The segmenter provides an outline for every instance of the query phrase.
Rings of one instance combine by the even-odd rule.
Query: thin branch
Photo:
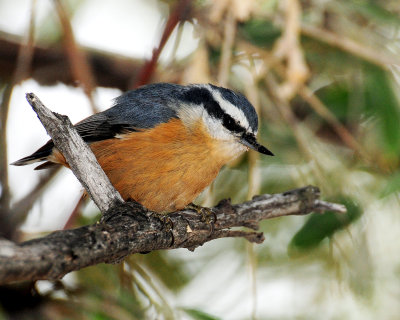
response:
[[[10,225],[12,225],[14,230],[23,222],[31,209],[38,199],[43,193],[47,188],[59,171],[60,167],[56,167],[48,170],[46,174],[40,177],[39,181],[35,185],[28,194],[12,206],[8,218]]]
[[[10,196],[8,180],[8,167],[7,144],[7,121],[9,109],[10,100],[13,88],[13,84],[7,84],[2,91],[2,98],[0,106],[0,184],[1,188],[0,193],[0,220],[1,220],[7,217],[9,206],[9,200]],[[1,228],[4,233],[3,226],[2,228]]]
[[[183,33],[184,29],[184,24],[183,22],[179,22],[179,23],[177,26],[177,34],[174,40],[174,43],[172,49],[170,60],[168,63],[168,65],[169,65],[176,61],[177,52],[181,44],[182,40]]]
[[[381,50],[375,50],[374,48],[368,47],[349,38],[343,35],[337,34],[333,32],[309,25],[302,24],[301,29],[302,34],[306,35],[326,43],[332,46],[348,52],[363,59],[386,69],[391,65],[400,65],[400,59],[393,55],[386,53]]]
[[[287,100],[289,100],[293,98],[297,91],[298,87],[306,82],[310,75],[309,69],[306,63],[303,50],[300,43],[300,28],[302,13],[302,8],[299,0],[285,0],[285,19],[282,35],[275,43],[273,51],[273,55],[286,62],[285,75],[285,81],[277,87],[279,95]]]
[[[291,128],[299,147],[302,151],[305,156],[310,160],[315,160],[315,165],[310,167],[314,175],[318,181],[325,181],[321,173],[322,172],[320,163],[317,160],[315,156],[311,151],[308,143],[308,139],[301,127],[294,114],[290,106],[287,96],[281,96],[278,87],[278,83],[274,74],[269,72],[265,77],[265,83],[270,95],[282,117]]]
[[[348,147],[354,150],[361,156],[365,159],[369,159],[369,156],[355,138],[349,131],[324,104],[314,93],[314,92],[305,85],[299,88],[298,94],[314,109],[314,111],[330,124],[330,125],[347,147]]]
[[[70,214],[68,215],[69,217],[63,228],[64,229],[70,229],[74,227],[77,217],[81,214],[82,210],[81,210],[84,205],[90,200],[87,196],[86,194],[82,194],[79,198]]]
[[[122,198],[112,185],[102,169],[88,146],[82,139],[74,128],[68,117],[54,113],[44,106],[40,100],[32,93],[28,93],[26,97],[28,101],[51,137],[57,149],[61,151],[71,169],[99,208],[104,213],[108,211],[116,202],[123,202]],[[103,186],[100,190],[99,186]]]
[[[223,86],[227,86],[227,84],[231,68],[232,50],[235,42],[236,30],[236,20],[232,11],[232,8],[228,8],[225,19],[224,28],[224,37],[221,50],[221,58],[219,66],[218,75],[218,81],[219,85]]]
[[[35,38],[34,40],[35,27],[35,23],[36,9],[37,2],[36,0],[32,0],[30,19],[26,39],[23,43],[22,42],[18,51],[17,62],[15,70],[13,76],[13,83],[14,85],[19,83],[29,75],[32,62],[34,47]]]
[[[169,17],[165,26],[163,34],[157,47],[153,50],[152,57],[149,61],[145,63],[138,77],[133,77],[133,79],[131,87],[135,88],[148,83],[153,75],[154,74],[159,57],[163,49],[175,28],[181,21],[187,20],[190,14],[192,5],[192,0],[180,0],[176,5],[172,13]]]
[[[23,42],[19,45],[15,68],[12,73],[12,77],[9,82],[4,88],[2,96],[0,115],[0,184],[1,188],[0,201],[0,217],[1,223],[0,232],[8,238],[13,238],[16,227],[12,220],[14,217],[13,213],[10,209],[10,194],[8,178],[8,162],[7,139],[7,121],[11,97],[14,86],[20,82],[29,72],[32,59],[34,40],[34,32],[36,0],[32,0],[32,4],[30,18],[26,36]]]

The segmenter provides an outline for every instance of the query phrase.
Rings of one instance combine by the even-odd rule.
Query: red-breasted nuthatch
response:
[[[250,148],[266,155],[273,155],[268,149],[257,142],[258,119],[255,109],[243,95],[227,89],[208,84],[197,84],[185,86],[163,83],[158,83],[145,86],[126,93],[117,98],[113,107],[84,119],[75,125],[77,132],[89,144],[99,163],[114,186],[125,200],[135,200],[151,210],[164,213],[182,209],[192,202],[200,192],[214,180],[223,165],[237,157]],[[47,161],[34,169],[42,169],[57,164],[68,165],[51,140],[34,153],[13,163],[19,166],[41,161]]]

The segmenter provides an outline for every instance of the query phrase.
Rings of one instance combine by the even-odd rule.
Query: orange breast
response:
[[[190,130],[185,127],[180,120],[175,119],[151,129],[131,133],[119,139],[112,139],[96,142],[90,145],[100,164],[112,183],[120,193],[125,200],[132,199],[137,201],[149,209],[158,212],[169,212],[181,209],[194,200],[199,193],[214,180],[222,166],[233,157],[223,153],[215,140],[211,139],[206,130],[200,123]]]

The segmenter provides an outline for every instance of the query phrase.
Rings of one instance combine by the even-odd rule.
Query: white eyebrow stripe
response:
[[[238,108],[222,97],[221,93],[215,90],[213,90],[209,85],[209,88],[208,88],[211,93],[213,97],[218,103],[223,111],[232,117],[235,121],[239,122],[241,126],[247,130],[253,131],[249,124],[248,120],[243,111]]]

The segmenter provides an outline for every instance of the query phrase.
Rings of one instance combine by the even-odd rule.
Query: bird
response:
[[[88,117],[74,125],[78,133],[89,146],[109,179],[125,201],[131,200],[139,203],[149,210],[162,214],[185,209],[214,180],[223,166],[250,149],[265,155],[273,156],[272,152],[258,142],[256,138],[258,130],[258,117],[255,109],[245,96],[238,92],[211,84],[196,84],[184,85],[165,83],[153,83],[127,92],[116,98],[111,108]],[[12,165],[20,166],[43,161],[35,170],[45,169],[55,165],[69,166],[64,157],[50,139],[46,144],[30,155],[12,163]]]

